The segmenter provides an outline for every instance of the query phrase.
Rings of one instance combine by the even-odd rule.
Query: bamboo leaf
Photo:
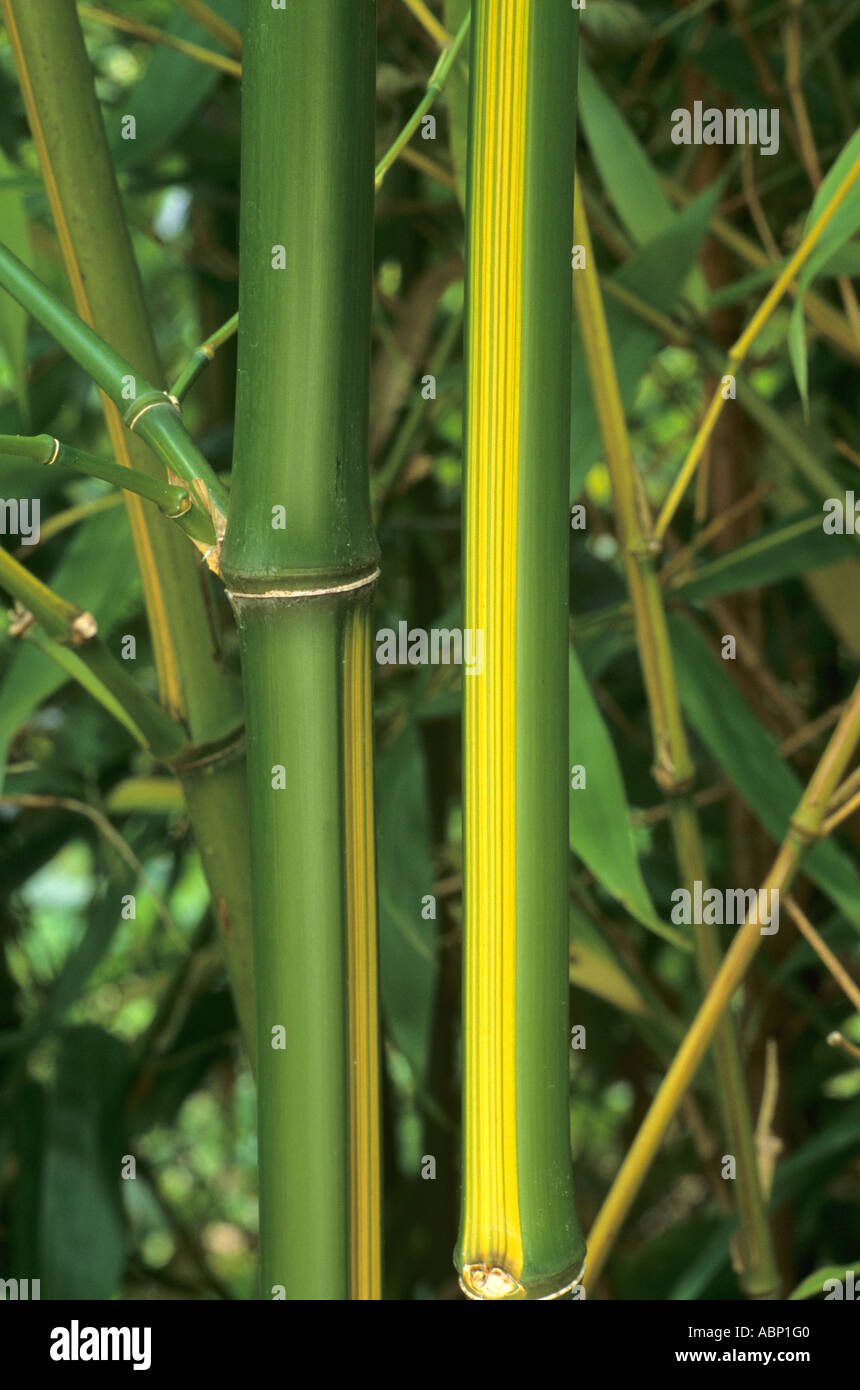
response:
[[[689,942],[661,922],[651,902],[640,868],[620,769],[613,745],[598,706],[592,695],[575,651],[570,652],[570,741],[572,765],[585,767],[586,787],[570,792],[569,830],[571,847],[607,891],[647,928],[684,949],[689,949]]]
[[[20,407],[22,421],[26,423],[29,415],[27,385],[26,343],[28,315],[26,311],[7,295],[0,295],[0,344],[6,357],[14,388]],[[16,184],[16,171],[0,149],[0,224],[3,228],[3,240],[23,263],[32,268],[27,217],[22,190]]]
[[[591,155],[606,190],[630,237],[641,246],[659,235],[671,224],[674,214],[671,202],[664,191],[658,175],[626,120],[585,61],[581,59],[579,79],[579,112]]]
[[[808,415],[808,360],[803,303],[805,293],[818,273],[826,266],[828,262],[860,228],[860,181],[854,186],[833,218],[798,276],[798,291],[789,322],[789,350],[799,391],[804,405],[804,410]],[[818,189],[805,225],[805,234],[813,227],[830,202],[843,179],[860,154],[860,129],[845,145]]]
[[[685,712],[702,741],[774,841],[781,842],[803,791],[801,782],[782,759],[774,739],[759,722],[701,636],[686,619],[670,617],[670,632],[680,692]],[[808,851],[804,871],[831,900],[847,920],[860,930],[860,872],[833,841],[823,841]]]
[[[583,913],[577,913],[572,933],[570,956],[570,979],[572,984],[612,1004],[621,1011],[640,1017],[648,1017],[651,1011],[636,986],[614,956],[607,943]]]

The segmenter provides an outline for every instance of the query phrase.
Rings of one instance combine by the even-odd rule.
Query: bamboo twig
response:
[[[806,916],[793,896],[788,896],[786,902],[790,914],[798,928],[809,943],[852,1004],[855,1010],[860,1014],[860,989],[852,980],[838,959]]]
[[[836,789],[827,809],[831,814],[857,791],[860,790],[860,766]]]
[[[469,30],[471,15],[469,10],[455,38],[448,43],[441,54],[428,81],[426,94],[394,142],[375,167],[375,190],[379,189],[388,171],[395,162],[434,103],[443,90],[449,74]]]
[[[187,735],[138,685],[96,637],[97,625],[93,616],[56,594],[16,560],[0,548],[0,584],[18,603],[10,629],[11,635],[29,637],[101,702],[129,731],[141,745],[163,761],[169,762],[184,752],[188,743]],[[46,635],[33,632],[33,623],[38,623]]]
[[[216,351],[238,331],[238,311],[202,343],[196,350],[176,380],[169,393],[177,400],[182,402],[195,382],[214,358]]]
[[[840,824],[851,816],[860,806],[860,790],[854,796],[830,815],[824,824],[824,832],[829,834]]]

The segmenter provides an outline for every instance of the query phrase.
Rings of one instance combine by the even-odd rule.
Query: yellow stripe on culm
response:
[[[481,8],[474,43],[483,59],[472,76],[482,87],[476,95],[468,224],[467,424],[466,428],[465,627],[484,632],[484,671],[464,680],[465,989],[464,1048],[464,1208],[460,1250],[464,1290],[473,1297],[499,1296],[514,1290],[523,1270],[523,1247],[518,1192],[515,1063],[516,1007],[516,659],[517,525],[521,387],[523,212],[525,192],[526,87],[531,0],[491,0]]]
[[[381,1297],[381,1182],[378,1029],[377,916],[376,900],[372,768],[372,731],[370,673],[370,603],[358,601],[345,620],[343,673],[346,889],[348,952],[348,1009],[350,1299],[375,1301]]]
[[[160,698],[165,709],[174,718],[182,719],[185,715],[185,704],[177,656],[170,633],[166,603],[147,527],[141,498],[126,492],[124,496],[143,585],[144,598],[151,634]],[[39,160],[60,246],[78,314],[89,327],[95,326],[50,157],[12,6],[4,0],[4,19],[16,67],[29,125]],[[116,462],[122,466],[132,467],[124,429],[117,409],[104,393],[100,393]]]

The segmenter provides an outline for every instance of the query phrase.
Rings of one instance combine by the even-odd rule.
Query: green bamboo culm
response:
[[[568,522],[571,316],[570,249],[573,208],[577,16],[567,0],[478,0],[473,4],[467,226],[466,325],[466,489],[464,531],[465,623],[483,636],[484,672],[465,678],[464,783],[464,1110],[461,1227],[455,1259],[464,1292],[472,1299],[541,1299],[565,1296],[583,1269],[584,1245],[575,1214],[570,1160],[568,1080]]]
[[[164,381],[74,0],[2,0],[3,18],[78,318],[52,300],[7,252],[5,289],[32,297],[27,307],[102,387],[105,417],[116,464],[165,481],[165,459],[182,479],[202,516],[186,521],[200,549],[208,544],[198,523],[210,521],[217,536],[227,497],[184,429],[178,413],[159,392]],[[240,1024],[253,1066],[255,1042],[245,779],[241,767],[241,692],[222,655],[211,583],[186,536],[170,521],[126,492],[126,501],[151,635],[161,706],[187,729],[194,747],[178,771],[211,895]],[[159,401],[127,429],[129,402],[122,389],[130,371],[140,394]],[[87,326],[110,346],[104,353]]]
[[[233,488],[221,568],[240,626],[247,726],[258,1040],[258,1111],[262,1297],[297,1299],[371,1299],[380,1297],[377,973],[370,704],[371,597],[379,557],[371,523],[367,450],[373,218],[375,0],[288,0],[283,10],[257,3],[244,8],[238,382]]]

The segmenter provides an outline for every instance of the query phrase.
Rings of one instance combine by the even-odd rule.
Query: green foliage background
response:
[[[41,1278],[44,1297],[246,1298],[255,1296],[255,1098],[221,965],[206,889],[179,789],[41,651],[0,633],[0,743],[6,760],[0,853],[0,1277]],[[749,318],[776,271],[726,246],[725,224],[760,249],[756,197],[781,258],[797,245],[814,197],[800,152],[786,131],[785,3],[751,0],[743,30],[734,4],[589,3],[584,15],[580,169],[599,262],[620,384],[644,495],[656,511],[687,452],[721,349]],[[858,485],[857,338],[839,348],[786,300],[760,341],[712,454],[708,518],[759,489],[752,506],[666,578],[674,661],[693,743],[712,882],[721,887],[759,884],[831,726],[818,722],[848,696],[860,653],[857,537],[824,535],[820,504]],[[599,433],[579,340],[572,377],[572,501],[587,506],[587,530],[571,530],[572,762],[587,767],[587,789],[571,794],[572,1021],[586,1028],[587,1048],[571,1052],[571,1131],[581,1221],[587,1231],[699,996],[691,957],[666,937],[676,870],[662,801],[650,775],[650,733]],[[460,892],[460,681],[455,668],[376,669],[379,894],[385,1039],[386,1295],[393,1298],[456,1298],[451,1256],[456,1231]],[[462,207],[466,74],[460,63],[435,111],[438,138],[410,145],[432,168],[400,159],[377,196],[372,423],[375,504],[383,559],[375,626],[447,627],[458,624],[462,410]],[[171,375],[237,305],[239,83],[183,55],[87,20],[86,37],[160,350]],[[860,1018],[783,911],[779,933],[759,954],[737,1007],[754,1107],[764,1091],[766,1042],[775,1042],[779,1093],[771,1128],[782,1143],[771,1196],[785,1288],[823,1266],[854,1267],[860,1250],[860,1066],[825,1043],[832,1029],[860,1044]],[[600,1287],[601,1296],[660,1299],[735,1298],[712,1072],[708,1063],[646,1182]],[[110,647],[137,638],[136,678],[156,692],[126,516],[107,487],[0,458],[0,494],[40,498],[44,541],[21,556],[54,589],[94,613]],[[0,433],[47,432],[96,453],[109,453],[97,395],[79,370],[4,296],[0,296]],[[0,48],[0,236],[68,301],[68,290],[5,35]],[[860,81],[844,58],[860,44],[860,6],[820,0],[803,8],[803,93],[823,170],[856,145]],[[859,957],[858,817],[810,854],[796,897],[850,972]],[[771,107],[756,59],[765,62],[784,103],[779,155],[752,161],[753,195],[738,149],[679,148],[670,143],[670,111],[692,103]],[[377,150],[384,153],[419,100],[437,52],[400,0],[380,0]],[[187,401],[186,421],[217,470],[229,468],[236,348],[227,344]],[[805,288],[843,315],[845,299],[834,279],[857,271],[860,195],[855,191]],[[210,46],[212,41],[167,0],[115,0],[114,10]],[[667,559],[702,532],[690,499],[673,526]],[[748,636],[734,663],[718,656],[726,630]],[[446,0],[443,17],[454,32],[465,0]],[[219,0],[214,9],[238,23],[239,0]],[[124,113],[136,115],[137,140],[120,139]],[[115,846],[118,832],[139,865],[133,874]],[[422,919],[421,898],[436,893],[436,921]],[[436,375],[436,400],[421,398],[421,378]],[[436,1156],[436,1181],[420,1178],[425,1154]],[[126,1155],[138,1163],[134,1182],[119,1178]],[[133,921],[121,915],[126,894],[137,899]]]

